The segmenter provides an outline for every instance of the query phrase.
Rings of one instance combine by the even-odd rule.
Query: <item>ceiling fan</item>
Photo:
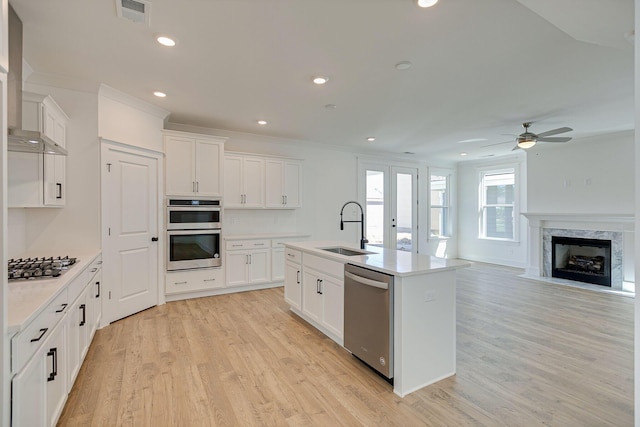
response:
[[[570,141],[573,137],[553,137],[551,136],[571,131],[574,129],[567,127],[563,127],[536,134],[529,131],[529,127],[532,125],[532,122],[524,122],[522,125],[525,131],[519,135],[516,136],[516,145],[512,150],[532,148],[537,142],[547,142],[562,143]],[[512,141],[507,141],[506,142],[495,144],[491,144],[484,147],[507,143]]]

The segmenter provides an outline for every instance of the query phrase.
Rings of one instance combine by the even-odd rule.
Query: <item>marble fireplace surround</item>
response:
[[[624,260],[626,256],[633,256],[633,254],[625,254],[625,248],[629,248],[628,242],[633,242],[635,219],[633,214],[570,214],[522,213],[529,220],[528,237],[529,247],[527,265],[525,275],[532,277],[551,277],[551,236],[574,237],[611,240],[611,289],[622,289],[624,277]]]

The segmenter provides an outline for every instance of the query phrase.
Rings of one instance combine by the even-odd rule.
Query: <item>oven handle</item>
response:
[[[213,234],[221,234],[221,230],[219,229],[196,229],[192,230],[167,230],[167,232],[169,236],[174,235],[191,235],[196,234],[200,235]]]
[[[171,207],[167,207],[168,212],[175,211],[182,211],[180,212],[189,211],[207,211],[220,212],[222,207],[218,206],[169,206]]]
[[[382,289],[388,289],[388,284],[384,282],[374,280],[358,276],[350,272],[344,272],[345,277],[346,277],[357,282],[365,285],[374,287]]]

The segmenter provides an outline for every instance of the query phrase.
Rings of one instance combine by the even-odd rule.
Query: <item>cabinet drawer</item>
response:
[[[271,241],[267,239],[261,239],[259,240],[228,240],[226,243],[226,250],[230,251],[231,250],[261,249],[270,248],[271,244]]]
[[[67,288],[69,293],[69,302],[74,302],[82,292],[87,284],[89,283],[101,268],[102,260],[100,255],[95,259],[70,283]]]
[[[302,255],[300,251],[294,249],[286,248],[285,249],[285,260],[299,264],[301,263],[302,259]]]
[[[335,261],[309,254],[304,254],[304,267],[310,267],[316,270],[333,276],[342,280],[344,276],[344,264],[340,262]]]
[[[222,268],[214,268],[210,269],[206,269],[175,272],[166,272],[166,294],[171,294],[180,293],[203,290],[220,288],[224,286],[224,276]]]
[[[23,368],[40,346],[47,338],[53,330],[56,325],[64,316],[67,310],[69,303],[67,289],[64,289],[26,328],[12,339],[12,372],[17,372]]]

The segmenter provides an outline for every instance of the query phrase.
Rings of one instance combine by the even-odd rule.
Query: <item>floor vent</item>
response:
[[[118,17],[130,20],[136,23],[142,23],[149,26],[150,3],[148,1],[134,0],[115,0],[116,4],[117,14]]]

